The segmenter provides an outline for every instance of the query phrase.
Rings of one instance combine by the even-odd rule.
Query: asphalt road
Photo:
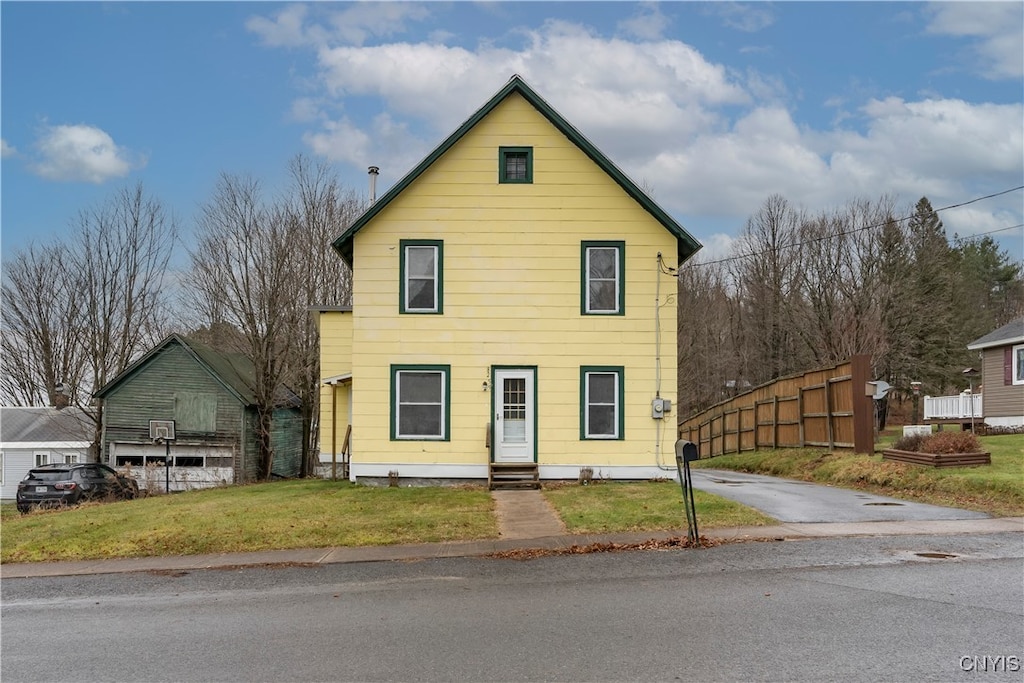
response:
[[[3,681],[333,681],[733,680],[778,681],[1021,680],[1024,654],[1024,538],[1019,532],[987,535],[878,537],[735,544],[703,549],[544,557],[528,561],[473,558],[318,566],[4,580],[0,588],[2,627],[0,671]]]
[[[973,519],[988,518],[984,513],[912,502],[848,489],[837,488],[793,480],[738,472],[700,468],[691,470],[693,488],[715,494],[757,509],[782,522],[816,523],[831,522],[907,521]]]

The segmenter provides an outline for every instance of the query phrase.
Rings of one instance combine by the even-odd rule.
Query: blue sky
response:
[[[908,207],[925,194],[939,208],[1024,185],[1024,3],[784,3],[456,2],[400,3],[4,2],[1,6],[2,249],[4,258],[32,242],[61,238],[81,210],[100,204],[122,186],[139,181],[174,212],[186,234],[221,173],[250,174],[271,190],[282,187],[288,160],[299,153],[329,160],[347,187],[366,193],[368,165],[381,167],[377,193],[383,193],[517,72],[704,244],[706,257],[721,256],[752,213],[773,193],[813,212],[889,193]],[[941,214],[950,234],[990,233],[1015,258],[1024,258],[1024,193],[1017,191]]]

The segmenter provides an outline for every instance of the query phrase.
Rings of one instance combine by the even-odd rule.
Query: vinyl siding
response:
[[[326,378],[334,377],[352,372],[353,353],[352,342],[353,317],[351,312],[345,311],[320,312],[319,324],[321,336],[320,341],[321,375]],[[332,450],[335,445],[340,455],[349,418],[348,391],[344,385],[332,386],[322,385],[320,389],[320,414],[319,425],[320,453],[325,455],[321,459],[330,462]],[[336,422],[338,430],[337,439],[335,444],[333,430]],[[335,398],[332,402],[332,391],[336,391]]]
[[[485,438],[491,411],[491,393],[482,389],[492,366],[537,366],[538,459],[542,464],[590,466],[653,465],[656,442],[664,453],[672,453],[674,418],[657,422],[650,417],[650,401],[655,395],[655,291],[660,282],[661,397],[675,401],[676,371],[676,280],[658,273],[658,252],[674,267],[677,240],[517,93],[501,103],[356,235],[351,339],[353,383],[353,451],[358,462],[478,464],[489,461]],[[389,441],[390,364],[451,364],[451,441]],[[399,242],[403,239],[435,239],[444,241],[444,315],[399,315]],[[580,366],[623,366],[625,377],[625,441],[580,441]],[[626,251],[624,316],[580,315],[580,242],[621,239]],[[534,149],[533,184],[498,184],[498,146],[530,146]],[[327,360],[343,352],[346,324],[334,315],[322,318],[325,343],[323,376],[340,373],[344,363]],[[322,431],[321,452],[330,445],[330,431]]]
[[[996,347],[983,350],[983,412],[985,417],[1019,417],[1024,416],[1024,385],[1004,385],[1004,347]]]

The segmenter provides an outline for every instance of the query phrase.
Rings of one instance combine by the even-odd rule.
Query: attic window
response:
[[[512,183],[527,184],[532,183],[533,159],[533,147],[499,147],[499,183]]]

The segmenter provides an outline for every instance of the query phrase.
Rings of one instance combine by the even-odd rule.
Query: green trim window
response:
[[[391,365],[391,440],[449,440],[450,404],[450,365]]]
[[[581,245],[581,315],[624,315],[625,301],[625,241],[583,241]]]
[[[435,314],[443,314],[443,240],[400,240],[400,313]]]
[[[624,439],[624,368],[620,366],[582,366],[581,370],[580,383],[580,440],[598,439],[619,440]]]
[[[1012,385],[1024,385],[1024,344],[1017,345],[1012,348]]]
[[[499,183],[510,183],[529,184],[533,182],[533,147],[499,147],[499,168],[498,173]]]

